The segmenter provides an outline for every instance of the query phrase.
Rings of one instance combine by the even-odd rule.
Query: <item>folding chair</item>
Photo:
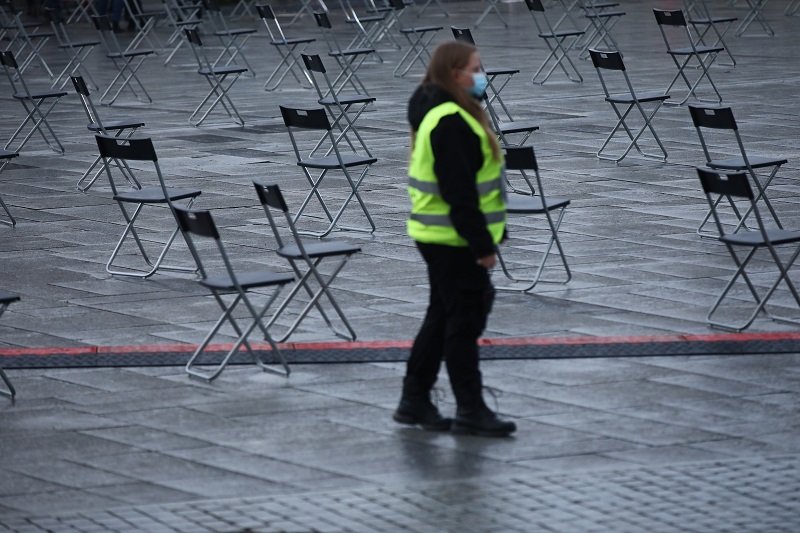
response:
[[[200,126],[217,105],[221,104],[228,116],[238,124],[244,126],[244,121],[230,98],[228,93],[241,74],[249,70],[245,67],[234,65],[216,66],[205,53],[204,47],[197,28],[191,29],[184,29],[186,37],[190,44],[198,65],[198,72],[209,84],[211,89],[189,117],[189,123],[194,126]],[[195,118],[200,114],[204,107],[206,108],[199,120]],[[228,77],[232,77],[227,82]]]
[[[311,77],[313,85],[318,95],[318,103],[324,106],[334,119],[331,123],[332,127],[341,130],[335,139],[337,144],[344,140],[354,153],[359,153],[347,133],[354,134],[361,147],[368,156],[372,157],[372,154],[356,128],[355,123],[368,106],[376,101],[374,97],[355,94],[351,95],[338,94],[333,90],[333,86],[319,55],[311,55],[301,54],[304,64]],[[313,150],[311,151],[312,156],[325,142],[328,134],[324,134]],[[323,90],[316,76],[321,76],[327,87]],[[333,145],[329,145],[324,156],[329,156],[333,150]],[[352,106],[358,106],[355,111],[351,113]]]
[[[219,232],[209,211],[195,210],[174,206],[173,210],[180,229],[197,265],[200,276],[199,283],[210,291],[223,312],[184,367],[188,375],[211,382],[221,374],[232,357],[244,347],[260,369],[289,377],[290,369],[283,355],[263,323],[264,317],[285,285],[294,279],[291,274],[278,273],[265,269],[254,271],[236,272],[222,242]],[[198,365],[204,364],[203,357],[209,355],[209,345],[226,322],[231,326],[237,335],[237,339],[210,373],[199,369]],[[212,239],[215,243],[218,257],[225,268],[213,273],[208,270],[201,259],[196,240]],[[273,367],[264,362],[247,339],[257,327],[261,331],[274,357],[282,365],[282,370]],[[258,289],[273,289],[265,304],[259,308],[253,302],[250,293]],[[241,324],[233,314],[241,302],[247,310],[247,325]],[[225,303],[231,297],[232,301]]]
[[[5,150],[0,150],[0,175],[2,172],[9,163],[11,159],[18,157],[19,153]],[[13,227],[16,225],[16,221],[8,208],[2,198],[0,193],[0,206],[6,214],[8,218],[8,220],[0,218],[0,224],[8,225]]]
[[[329,234],[335,228],[372,233],[375,231],[375,224],[358,190],[371,165],[378,161],[373,157],[366,157],[355,154],[342,154],[339,148],[326,112],[324,108],[305,110],[280,106],[284,123],[287,128],[298,165],[302,170],[311,188],[292,220],[295,225],[302,216],[321,219],[329,224],[322,232],[301,231],[302,234],[321,238]],[[334,215],[319,189],[324,178],[330,171],[340,171],[347,181],[349,193]],[[297,130],[321,131],[325,133],[333,150],[331,155],[324,156],[302,155],[296,135]],[[339,221],[348,206],[355,198],[369,224],[369,228],[346,226],[339,225]],[[312,198],[316,198],[325,216],[317,216],[305,213]],[[350,169],[363,167],[358,177],[353,178]],[[310,170],[321,171],[313,177]]]
[[[45,45],[54,34],[49,32],[39,32],[39,23],[25,24],[22,20],[22,12],[17,12],[4,26],[9,32],[2,36],[10,41],[4,50],[13,52],[15,57],[22,58],[18,61],[19,71],[24,73],[35,59],[44,69],[51,80],[54,75],[41,52]],[[29,32],[30,28],[34,29]]]
[[[769,0],[745,0],[748,7],[748,11],[741,21],[735,33],[739,36],[742,36],[747,30],[753,21],[757,21],[763,29],[765,34],[769,36],[774,36],[774,31],[771,27],[762,13],[763,9]]]
[[[165,13],[172,28],[172,32],[166,40],[164,48],[169,50],[164,61],[164,65],[169,64],[180,49],[187,41],[184,36],[183,30],[187,28],[191,29],[199,26],[202,22],[200,15],[202,7],[202,3],[198,2],[184,2],[177,0],[163,0]]]
[[[31,91],[15,58],[12,51],[1,51],[0,56],[0,62],[3,66],[12,90],[12,97],[22,105],[26,112],[26,116],[5,144],[4,149],[8,150],[30,121],[33,125],[18,145],[12,151],[19,152],[31,138],[35,132],[38,132],[47,145],[57,153],[64,154],[64,148],[47,120],[49,114],[61,98],[68,93],[59,90]],[[43,125],[49,133],[50,139],[42,129]]]
[[[166,12],[164,8],[153,10],[143,10],[141,0],[123,0],[124,6],[124,11],[126,12],[131,25],[135,28],[135,34],[133,40],[144,43],[144,42],[155,51],[159,50],[163,50],[164,47],[154,29],[159,19],[166,18]]]
[[[252,8],[253,0],[239,0],[231,11],[230,15],[230,19],[251,18],[249,19],[257,18]]]
[[[107,15],[92,17],[94,25],[100,36],[101,41],[106,51],[106,56],[112,63],[117,70],[117,73],[102,94],[100,100],[101,104],[112,105],[127,87],[136,99],[145,103],[152,103],[152,99],[137,74],[142,65],[147,58],[155,53],[153,49],[139,48],[142,39],[132,39],[124,49],[112,28],[112,23]],[[142,97],[133,86],[134,81],[142,93]],[[109,94],[116,88],[114,93],[109,99]]]
[[[370,15],[359,15],[348,0],[337,0],[341,8],[345,15],[345,22],[356,27],[356,34],[345,47],[346,49],[365,48],[374,49],[374,55],[381,64],[384,60],[377,49],[377,43],[382,37],[386,35],[386,26],[387,12],[383,11],[374,13]]]
[[[722,65],[736,67],[736,61],[724,39],[732,24],[738,20],[738,17],[728,16],[712,16],[711,12],[708,7],[706,0],[684,0],[686,12],[689,16],[688,21],[694,28],[697,35],[697,44],[706,45],[706,36],[712,31],[715,36],[715,40],[709,46],[722,46],[726,54],[731,60],[731,64],[718,63]]]
[[[284,342],[293,334],[312,309],[316,308],[327,326],[336,336],[351,341],[356,341],[356,334],[329,288],[339,273],[354,254],[361,252],[361,247],[341,241],[329,240],[310,243],[304,243],[293,221],[278,185],[267,185],[254,181],[254,185],[277,244],[277,254],[288,261],[298,281],[267,323],[267,329],[271,329],[290,304],[301,291],[306,293],[308,300],[296,318],[277,342]],[[323,294],[348,332],[341,332],[334,326],[321,304]],[[336,259],[337,263],[328,269],[331,273],[324,277],[319,268],[324,259]],[[285,230],[272,214],[273,209],[282,213],[286,221]],[[281,234],[287,230],[289,234],[286,239]],[[318,287],[315,292],[312,288],[313,283]]]
[[[200,189],[186,188],[170,188],[166,186],[153,145],[149,138],[132,138],[126,139],[97,135],[96,140],[113,194],[113,198],[119,206],[126,224],[122,234],[106,264],[108,274],[146,279],[160,270],[183,272],[196,272],[196,267],[175,266],[163,264],[164,259],[179,232],[179,228],[171,210],[169,217],[175,228],[160,249],[156,261],[152,260],[135,225],[140,214],[145,206],[163,206],[174,208],[174,203],[185,200],[187,209],[201,193]],[[159,184],[126,191],[119,191],[111,174],[109,160],[132,161],[147,161],[152,162]],[[134,252],[143,263],[143,267],[137,266],[123,266],[115,263],[125,244],[132,239],[135,245]],[[126,208],[126,204],[135,206],[132,215]]]
[[[570,81],[582,83],[583,79],[569,55],[578,42],[586,33],[582,30],[556,30],[548,18],[541,0],[525,0],[526,5],[533,19],[539,36],[545,43],[549,51],[548,55],[533,75],[531,79],[532,83],[542,85],[548,80],[557,67],[561,69]],[[554,62],[543,78],[539,79],[540,75],[551,61]],[[574,77],[564,65],[565,60],[571,67]]]
[[[86,68],[85,62],[92,52],[95,47],[100,44],[100,40],[73,40],[67,31],[65,23],[53,17],[50,23],[54,34],[58,42],[58,48],[64,51],[67,55],[68,59],[67,63],[59,73],[54,78],[51,84],[51,88],[58,86],[59,90],[63,88],[69,80],[70,76],[79,75],[86,78],[91,82],[95,89],[99,89],[99,86],[92,76],[88,68]]]
[[[707,79],[717,96],[717,103],[722,103],[722,97],[712,79],[709,70],[719,52],[725,49],[720,46],[708,46],[697,44],[697,40],[693,35],[681,10],[664,10],[654,9],[653,11],[669,55],[673,61],[678,71],[664,92],[665,94],[669,92],[679,78],[683,80],[689,90],[688,94],[680,101],[671,105],[684,105],[691,97],[700,100],[696,93],[696,89],[703,79]],[[686,74],[686,69],[693,57],[696,60],[701,73],[694,83],[690,82]],[[675,47],[671,44],[666,28],[672,28],[673,40],[677,34],[684,34],[684,42],[689,44],[679,47]],[[682,57],[682,61],[677,60]]]
[[[497,255],[501,270],[506,277],[517,285],[496,288],[500,290],[527,292],[531,290],[540,282],[567,284],[571,279],[571,272],[558,233],[567,207],[570,203],[570,199],[551,197],[545,195],[533,146],[506,148],[506,171],[532,172],[535,178],[538,194],[534,195],[516,194],[509,194],[506,200],[506,212],[510,215],[544,215],[548,225],[549,237],[542,257],[531,278],[519,278],[514,276],[499,250]],[[555,244],[564,272],[564,279],[558,280],[542,279],[546,263],[550,256]],[[506,174],[505,179],[508,183],[509,178]],[[529,182],[526,176],[525,180]]]
[[[300,0],[300,6],[298,10],[292,15],[292,17],[287,24],[288,27],[293,24],[303,16],[303,15],[308,14],[313,16],[314,12],[314,8],[312,6],[313,0]],[[321,6],[323,9],[325,8]]]
[[[577,0],[589,25],[584,28],[584,35],[579,57],[583,58],[589,56],[589,50],[601,47],[608,50],[618,50],[619,46],[612,34],[613,29],[627,12],[615,9],[620,4],[613,2],[603,2],[592,0]]]
[[[705,319],[710,326],[737,331],[741,331],[749,327],[761,311],[772,320],[800,325],[800,317],[791,317],[773,314],[766,309],[766,305],[781,283],[785,282],[793,300],[788,303],[800,311],[800,296],[788,273],[800,253],[800,231],[766,227],[758,208],[756,198],[745,173],[717,172],[698,168],[697,172],[718,231],[718,240],[725,245],[734,262],[736,269],[711,307]],[[758,227],[745,232],[726,233],[717,213],[716,201],[711,196],[742,199],[749,203]],[[724,322],[714,317],[723,302],[730,302],[728,306],[735,305],[735,295],[728,296],[741,278],[756,304],[742,322],[729,322],[730,317]],[[756,274],[746,270],[759,250],[767,250],[779,274],[764,293],[760,293],[756,286]],[[791,250],[787,260],[782,260],[778,252],[779,247]],[[766,277],[766,272],[757,272],[758,277]],[[738,253],[737,249],[747,251]]]
[[[731,109],[727,107],[723,108],[697,107],[689,105],[689,110],[706,159],[706,164],[710,169],[735,172],[746,172],[750,177],[758,192],[754,200],[756,203],[762,200],[772,218],[775,225],[782,229],[781,223],[766,193],[767,189],[777,174],[781,166],[787,163],[786,159],[747,154]],[[739,155],[725,159],[712,157],[709,150],[709,143],[704,135],[704,131],[709,129],[721,132],[726,131],[733,134],[739,149]],[[735,233],[746,226],[746,220],[752,212],[748,209],[743,215],[733,201],[727,198],[736,218]],[[709,210],[697,230],[699,236],[710,236],[702,230],[712,214]],[[755,169],[771,169],[768,175],[759,177]],[[723,197],[718,197],[715,203],[719,204]]]
[[[91,98],[89,90],[83,78],[79,76],[72,76],[71,80],[80,100],[88,120],[87,129],[94,134],[100,134],[128,140],[140,127],[146,125],[143,121],[136,119],[120,119],[106,122],[102,121]],[[102,158],[99,154],[77,182],[76,187],[77,191],[87,192],[106,169],[102,164],[90,179],[91,172],[102,162]],[[137,189],[141,187],[127,163],[119,160],[113,160],[116,166],[129,184]]]
[[[363,47],[353,48],[340,46],[327,13],[323,12],[313,12],[316,22],[322,33],[329,50],[328,55],[336,60],[341,70],[332,83],[335,93],[341,92],[348,83],[356,93],[368,95],[368,91],[357,75],[357,70],[361,67],[368,57],[376,53],[375,48]]]
[[[508,23],[503,16],[497,7],[501,0],[485,0],[486,6],[482,13],[479,16],[475,23],[475,28],[478,28],[490,13],[494,13],[501,22],[505,28],[509,27]]]
[[[271,91],[277,89],[287,75],[291,74],[300,85],[304,87],[303,77],[312,85],[313,82],[305,71],[300,67],[298,54],[304,52],[308,45],[317,39],[311,37],[287,38],[271,6],[267,5],[256,5],[257,12],[266,27],[269,35],[270,43],[278,53],[281,60],[269,76],[264,85],[264,90]],[[271,82],[278,75],[277,81]]]
[[[500,104],[501,108],[509,120],[514,120],[500,95],[500,93],[508,84],[515,74],[519,73],[519,69],[515,68],[487,68],[482,63],[481,68],[486,74],[488,79],[487,96],[487,102],[491,104],[496,101]],[[455,39],[472,45],[477,47],[471,32],[468,28],[461,28],[452,26],[451,30]]]
[[[393,73],[395,77],[404,77],[417,62],[422,63],[423,69],[427,68],[427,62],[431,57],[429,47],[439,31],[443,29],[443,26],[435,25],[426,25],[424,26],[410,26],[400,27],[399,31],[407,41],[409,45],[408,49],[397,63]],[[390,0],[390,5],[402,15],[407,6],[405,0]]]
[[[77,23],[84,19],[87,23],[91,23],[91,17],[98,14],[94,7],[94,2],[90,0],[77,0],[72,11],[70,13],[65,20],[65,24]]]
[[[5,396],[13,400],[16,395],[16,390],[8,377],[2,367],[0,367],[0,378],[5,386],[5,389],[0,388],[0,395]],[[20,300],[19,296],[6,291],[0,291],[0,317],[3,314],[9,305]]]
[[[443,14],[445,17],[449,17],[449,13],[445,7],[440,0],[427,0],[420,6],[418,6],[416,0],[410,0],[411,5],[413,5],[417,10],[417,17],[421,18],[423,14],[431,4],[435,4]]]
[[[220,7],[215,0],[202,0],[206,16],[211,28],[211,33],[218,38],[223,48],[219,55],[211,62],[214,67],[218,67],[225,57],[224,66],[232,66],[238,57],[247,68],[245,72],[250,72],[253,78],[257,75],[247,59],[243,50],[251,36],[257,33],[257,29],[249,27],[237,28],[230,28]]]
[[[605,99],[611,106],[618,120],[597,153],[597,158],[618,162],[625,158],[633,147],[643,157],[666,161],[668,154],[652,125],[653,119],[663,103],[671,97],[659,91],[635,91],[632,85],[620,52],[616,51],[602,51],[591,49],[590,54],[594,66],[597,71],[605,95]],[[610,154],[604,153],[609,144],[620,129],[626,133],[629,141],[622,154]],[[648,154],[641,149],[638,142],[645,130],[649,130],[661,151],[660,155]],[[610,72],[620,72],[625,83],[625,87],[622,92],[610,92],[610,81],[606,80],[603,71]],[[630,113],[635,107],[643,120],[641,127],[634,134],[626,122]],[[653,104],[652,112],[646,113],[643,105]],[[622,111],[621,106],[628,106]]]

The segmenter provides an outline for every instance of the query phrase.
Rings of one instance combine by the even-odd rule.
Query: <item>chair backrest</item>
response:
[[[462,28],[451,26],[451,30],[453,35],[456,40],[470,44],[475,46],[475,42],[473,37],[469,28]]]
[[[738,130],[732,111],[731,107],[704,107],[689,105],[688,107],[695,127],[698,128],[726,129],[731,130]]]
[[[265,26],[269,34],[271,41],[277,41],[286,42],[286,37],[278,20],[271,6],[259,4],[256,8],[258,15],[264,23]]]
[[[607,51],[591,49],[589,51],[593,64],[596,69],[617,70],[622,71],[626,70],[621,53],[617,51]]]
[[[95,124],[101,131],[105,135],[109,135],[108,134],[94,105],[91,99],[89,90],[82,76],[69,76],[80,99],[85,113],[89,121],[89,124]]]
[[[22,70],[19,66],[14,54],[11,50],[7,50],[3,51],[0,51],[0,64],[2,64],[12,89],[12,93],[18,93],[17,83],[21,84],[22,88],[30,100],[33,98],[23,75]]]
[[[104,159],[106,175],[114,195],[118,194],[116,184],[111,172],[111,160],[117,161],[151,161],[160,186],[169,206],[173,207],[165,181],[159,165],[156,153],[150,138],[139,138],[131,137],[126,139],[105,135],[95,135],[100,155]]]
[[[711,214],[720,237],[724,237],[726,233],[718,209],[718,198],[721,196],[735,198],[746,199],[758,224],[758,229],[764,242],[771,246],[769,233],[767,231],[756,201],[755,196],[746,173],[742,172],[732,172],[716,171],[698,167],[696,170],[702,186]]]
[[[291,108],[279,105],[284,123],[287,128],[294,128],[331,131],[331,126],[327,114],[324,108],[306,109]]]
[[[272,213],[273,209],[281,212],[286,222],[286,226],[291,234],[291,237],[299,251],[307,262],[311,261],[307,254],[301,238],[289,212],[288,207],[278,184],[266,185],[254,179],[253,184],[260,202],[263,208],[278,248],[283,247],[286,241],[281,234],[281,227],[275,219]]]
[[[658,26],[687,26],[687,22],[682,10],[676,10],[656,9],[654,8],[653,10]]]
[[[208,273],[203,262],[194,238],[199,237],[213,239],[227,271],[229,278],[237,288],[241,290],[239,283],[228,256],[223,245],[217,228],[210,211],[190,209],[182,206],[172,205],[172,211],[184,238],[198,268],[201,279],[207,279]]]
[[[668,50],[680,47],[689,46],[696,53],[696,47],[697,39],[693,37],[691,28],[686,19],[682,10],[673,10],[653,9],[658,26]],[[678,43],[675,47],[670,41],[671,34],[672,40]],[[664,28],[673,28],[670,33]]]
[[[512,147],[506,148],[505,157],[505,165],[507,170],[529,170],[538,171],[539,169],[535,154],[534,148],[531,146],[524,146],[520,147]]]
[[[307,70],[319,73],[326,73],[326,70],[319,55],[317,54],[310,55],[308,54],[301,54],[302,57]]]
[[[325,12],[318,12],[314,11],[313,15],[318,26],[319,27],[325,29],[332,29],[331,23],[327,13]]]

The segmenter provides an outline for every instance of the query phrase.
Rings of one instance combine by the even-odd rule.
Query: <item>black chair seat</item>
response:
[[[302,44],[314,42],[317,39],[313,38],[290,38],[283,40],[271,40],[269,44],[277,46],[286,45]]]
[[[143,56],[155,54],[155,51],[151,49],[140,49],[138,50],[133,50],[125,52],[119,53],[115,53],[107,54],[107,58],[114,59]]]
[[[223,30],[215,31],[214,34],[216,36],[236,36],[248,34],[252,34],[257,32],[257,30],[253,28],[237,28],[235,29]]]
[[[56,98],[66,96],[68,92],[60,91],[45,91],[41,92],[35,92],[30,94],[30,97],[28,94],[20,92],[14,93],[13,97],[16,99],[21,100],[39,99],[46,98]]]
[[[168,202],[162,189],[159,185],[158,187],[146,187],[139,190],[133,190],[118,194],[113,197],[115,201],[147,204],[164,203]],[[197,189],[181,188],[167,188],[170,201],[176,201],[190,198],[194,198],[200,195],[201,191]]]
[[[107,131],[115,131],[139,128],[145,126],[144,122],[131,119],[129,120],[118,120],[110,122],[104,124],[104,129]],[[103,130],[95,123],[89,123],[86,128],[94,132],[100,132]]]
[[[298,166],[317,169],[330,169],[341,168],[339,161],[335,155],[331,155],[324,157],[305,158],[298,161]],[[375,158],[362,156],[351,154],[342,154],[341,159],[345,167],[350,167],[374,164],[378,160]]]
[[[628,104],[638,101],[643,102],[664,101],[671,98],[660,91],[646,91],[639,93],[635,93],[636,98],[635,99],[628,93],[613,94],[606,98],[606,102]]]
[[[3,149],[0,149],[0,159],[10,159],[18,156],[20,154],[17,152],[11,151]]]
[[[5,291],[0,290],[0,304],[7,305],[20,300],[20,298],[18,295]]]
[[[716,53],[724,51],[724,47],[714,46],[695,46],[695,48],[689,47],[684,47],[667,50],[670,55],[693,55],[696,53],[700,54],[711,53]]]
[[[247,67],[243,67],[235,65],[226,66],[214,67],[211,69],[206,68],[198,69],[198,73],[205,76],[216,75],[226,75],[230,74],[243,73],[248,71]]]
[[[286,284],[292,282],[295,278],[290,274],[282,273],[278,273],[270,271],[254,271],[252,272],[244,272],[236,274],[237,281],[242,289],[246,290],[259,287],[263,287]],[[200,284],[210,289],[223,290],[234,290],[235,286],[230,276],[226,273],[217,275],[210,276],[200,281]]]
[[[689,19],[688,22],[692,24],[705,25],[721,24],[733,22],[738,20],[738,17],[715,17],[707,18],[703,18]]]
[[[565,207],[570,204],[570,199],[564,198],[548,197],[544,203],[540,196],[531,196],[519,194],[510,194],[506,200],[506,210],[508,213],[523,214],[536,214]]]
[[[443,26],[438,26],[430,25],[428,26],[422,26],[401,28],[399,31],[402,33],[422,33],[432,31],[438,31],[443,29]]]
[[[323,241],[319,242],[304,243],[304,247],[307,254],[310,258],[317,258],[353,254],[361,251],[361,247],[341,241]],[[292,259],[299,259],[303,257],[297,245],[288,245],[282,247],[277,250],[277,254],[282,257]]]
[[[68,44],[64,44],[58,45],[58,49],[77,48],[93,46],[96,46],[100,44],[100,41],[92,40],[87,41],[75,41]]]
[[[339,51],[335,51],[329,52],[329,56],[333,57],[344,56],[350,56],[357,55],[374,53],[376,49],[370,48],[351,48]]]
[[[623,16],[627,13],[623,11],[611,11],[607,12],[588,14],[584,16],[589,19],[596,18],[609,18]]]
[[[527,132],[531,132],[539,130],[539,126],[528,122],[522,121],[516,121],[512,122],[499,123],[498,125],[501,133],[506,134],[522,133]]]
[[[713,169],[732,170],[742,170],[748,168],[746,167],[743,157],[720,160],[712,160],[708,162],[708,166]],[[759,156],[748,156],[748,161],[752,168],[761,168],[782,165],[787,163],[787,159],[778,159]]]
[[[505,75],[511,75],[516,74],[520,72],[520,70],[515,68],[493,68],[489,69],[484,70],[488,76]]]
[[[766,242],[760,231],[742,231],[731,234],[727,234],[718,240],[733,245],[741,245],[751,247],[765,246]],[[767,237],[772,244],[779,245],[795,242],[800,242],[800,231],[774,228],[766,230]]]
[[[581,30],[573,30],[569,31],[560,31],[543,33],[539,33],[539,37],[545,39],[558,38],[583,35],[585,32]]]
[[[336,100],[343,105],[375,102],[377,98],[363,95],[346,95],[342,96],[337,96],[335,100],[333,97],[328,97],[318,100],[319,104],[328,106],[336,104]]]

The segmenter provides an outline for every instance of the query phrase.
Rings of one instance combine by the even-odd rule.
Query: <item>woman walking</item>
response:
[[[503,238],[505,231],[505,208],[502,177],[503,159],[496,138],[479,103],[488,83],[475,47],[455,40],[440,45],[433,54],[424,79],[411,98],[407,111],[412,133],[412,148],[409,167],[409,190],[412,206],[407,228],[426,263],[430,287],[430,299],[425,319],[415,339],[407,366],[400,403],[393,419],[402,424],[419,425],[426,429],[504,438],[516,430],[515,423],[500,419],[483,401],[478,341],[486,325],[494,297],[489,271],[496,263],[495,247]],[[446,365],[457,406],[455,419],[443,418],[429,397],[443,359]]]

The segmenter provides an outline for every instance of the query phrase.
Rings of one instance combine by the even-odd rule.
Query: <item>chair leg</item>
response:
[[[186,372],[190,376],[210,382],[217,378],[224,370],[233,355],[239,352],[243,344],[246,349],[253,357],[255,362],[262,370],[279,374],[288,377],[290,373],[289,366],[279,348],[269,334],[262,321],[265,314],[279,294],[281,287],[277,287],[260,311],[256,310],[245,294],[239,293],[231,304],[227,305],[218,293],[214,291],[214,296],[223,313],[190,358],[185,367]],[[211,372],[205,372],[197,369],[198,358],[205,353],[206,349],[221,327],[226,321],[230,323],[238,336],[237,340]],[[283,372],[264,363],[256,354],[247,340],[249,336],[256,327],[260,329],[281,364]],[[243,331],[231,314],[240,301],[244,302],[251,314],[251,322]]]
[[[29,107],[25,100],[20,100],[26,112],[26,117],[9,139],[4,148],[8,150],[11,145],[24,129],[28,122],[33,122],[33,125],[29,131],[17,147],[13,151],[19,152],[37,131],[45,142],[54,152],[63,154],[65,150],[55,133],[46,119],[60,99],[60,97],[55,99],[43,113],[41,106],[45,103],[46,98],[35,99],[29,100],[31,107]],[[41,129],[42,125],[49,131],[53,142],[52,143]]]
[[[4,384],[6,388],[0,388],[0,395],[5,396],[13,400],[15,399],[16,394],[16,390],[5,372],[1,366],[0,369],[0,379]]]

